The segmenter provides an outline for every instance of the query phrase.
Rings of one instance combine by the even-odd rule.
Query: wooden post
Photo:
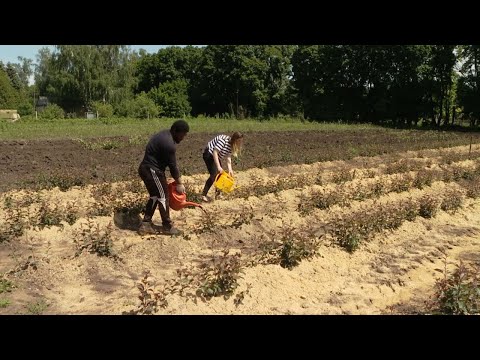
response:
[[[473,135],[471,135],[470,140],[469,155],[469,160],[470,158],[472,145]]]

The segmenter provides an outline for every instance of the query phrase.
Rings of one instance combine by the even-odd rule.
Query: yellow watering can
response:
[[[228,174],[228,173],[224,171],[221,173],[217,174],[214,184],[215,187],[225,193],[230,193],[233,189],[234,191],[234,186],[235,182],[233,177]]]

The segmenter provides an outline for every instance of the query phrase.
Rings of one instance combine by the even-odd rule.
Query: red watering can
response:
[[[170,208],[177,211],[183,209],[184,207],[191,206],[199,207],[203,210],[205,211],[201,205],[197,203],[193,202],[187,202],[186,199],[186,194],[179,194],[176,190],[176,183],[175,181],[168,183],[169,199],[169,204]]]

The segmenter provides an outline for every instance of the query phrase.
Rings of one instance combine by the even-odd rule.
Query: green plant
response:
[[[238,285],[238,280],[242,277],[240,273],[243,273],[241,262],[241,254],[237,253],[230,255],[228,249],[225,249],[220,256],[213,256],[209,264],[205,263],[200,266],[201,271],[199,274],[199,279],[200,285],[195,294],[206,301],[212,297],[221,296],[226,300],[231,296]]]
[[[454,166],[456,167],[452,167],[452,176],[454,181],[457,181],[462,178],[468,179],[468,175],[464,175],[466,171],[462,168],[458,166]]]
[[[220,255],[213,255],[209,261],[203,262],[197,267],[191,265],[177,269],[177,274],[176,278],[167,280],[162,289],[158,291],[152,288],[151,283],[147,283],[145,278],[142,286],[138,286],[142,293],[142,308],[152,309],[155,311],[157,306],[166,307],[167,305],[166,295],[176,293],[196,303],[198,298],[205,302],[213,297],[223,296],[224,300],[228,300],[238,286],[238,282],[243,272],[240,253],[230,254],[228,249],[224,249]]]
[[[201,194],[194,191],[194,187],[192,183],[188,181],[185,181],[184,184],[186,192],[188,199],[188,201],[199,203],[201,203],[202,199],[202,195]]]
[[[219,227],[216,223],[214,216],[210,212],[204,211],[202,215],[201,224],[193,231],[197,234],[206,233],[206,232],[213,233],[215,229]]]
[[[419,210],[419,215],[425,218],[431,218],[435,216],[438,210],[439,204],[439,200],[431,195],[425,195],[420,199]]]
[[[462,262],[457,264],[452,276],[448,276],[447,269],[447,260],[445,257],[444,278],[436,280],[435,288],[435,292],[431,299],[427,303],[427,309],[432,311],[437,314],[463,315],[480,314],[480,278],[479,273],[480,267],[477,265],[466,265]]]
[[[26,190],[22,196],[16,196],[15,198],[11,195],[6,196],[4,200],[4,205],[5,209],[20,208],[18,207],[24,208],[29,206],[34,203],[38,202],[40,199],[40,195],[39,193],[28,190]]]
[[[10,301],[7,299],[0,299],[0,308],[5,308],[9,306],[10,305]]]
[[[90,216],[109,216],[111,215],[113,211],[112,204],[108,203],[106,203],[100,202],[102,203],[98,203],[90,209],[87,215]]]
[[[304,259],[311,258],[317,254],[318,244],[319,239],[313,235],[300,232],[295,228],[288,226],[284,226],[276,231],[272,231],[269,235],[270,241],[260,243],[259,248],[261,252],[258,260],[260,263],[271,264],[278,264],[282,267],[290,270],[297,265]]]
[[[145,212],[146,203],[143,196],[138,196],[135,194],[124,194],[124,197],[115,200],[113,207],[114,212],[121,212],[131,217],[137,216]]]
[[[371,186],[370,191],[373,196],[374,197],[378,197],[386,193],[385,184],[383,181],[378,181]]]
[[[420,170],[416,175],[413,181],[413,186],[419,189],[423,189],[423,187],[427,186],[431,186],[433,179],[433,175],[432,171]]]
[[[145,188],[143,181],[139,179],[135,179],[135,180],[128,181],[124,183],[125,185],[125,191],[127,191],[136,194],[144,194]]]
[[[40,175],[35,182],[35,186],[37,190],[46,189],[51,189],[58,186],[61,191],[66,191],[74,186],[85,186],[84,180],[70,176],[50,176]]]
[[[66,222],[70,225],[72,225],[77,221],[78,217],[77,208],[76,210],[75,203],[71,202],[69,203],[67,203],[65,209],[65,214],[63,217]]]
[[[52,203],[50,204],[46,202],[42,202],[40,206],[38,218],[38,225],[42,230],[44,227],[57,226],[62,226],[61,221],[63,220],[63,216],[60,210],[57,205],[58,204]]]
[[[466,190],[466,196],[470,198],[475,198],[473,199],[480,197],[480,178],[476,177],[474,180],[466,182],[466,183],[462,185]]]
[[[369,169],[365,171],[365,175],[363,175],[367,178],[373,178],[378,174],[374,171],[375,170]]]
[[[24,219],[23,213],[24,209],[20,208],[14,209],[8,209],[5,214],[4,223],[0,225],[0,243],[10,241],[23,235],[28,224]]]
[[[48,104],[43,111],[38,114],[39,119],[62,119],[65,117],[65,113],[63,109],[59,106],[55,104]]]
[[[314,178],[313,184],[314,183],[316,185],[322,186],[324,183],[323,177],[321,172],[319,172]]]
[[[242,291],[237,294],[236,295],[233,301],[234,301],[235,308],[243,304],[243,301],[246,295],[248,295],[250,292],[251,286],[252,288],[251,284],[247,284],[247,289]]]
[[[97,141],[86,141],[82,139],[77,139],[77,140],[85,149],[92,150],[97,150],[101,149],[105,150],[109,150],[123,147],[124,145],[123,141],[112,139],[104,139]]]
[[[315,205],[313,200],[312,202],[312,198],[302,193],[300,196],[300,201],[297,207],[297,209],[301,215],[306,216],[304,215],[309,215],[315,209]]]
[[[385,174],[390,174],[403,173],[408,171],[412,169],[412,164],[406,159],[401,159],[401,160],[391,163],[388,164],[385,170]]]
[[[91,192],[92,195],[96,201],[90,208],[87,215],[90,216],[110,216],[113,211],[114,211],[114,207],[122,207],[123,198],[121,199],[116,199],[111,188],[111,184],[106,183],[92,187]]]
[[[110,118],[113,116],[114,110],[112,105],[107,103],[105,103],[98,101],[94,101],[96,102],[92,102],[91,106],[93,111],[97,113],[99,118]]]
[[[397,176],[393,179],[392,180],[391,187],[391,191],[393,191],[399,193],[406,191],[407,191],[411,188],[413,180],[411,176],[407,174],[402,176]]]
[[[361,235],[353,232],[354,233],[347,233],[343,239],[342,243],[341,244],[347,251],[351,253],[358,249],[360,243],[362,239]]]
[[[160,109],[155,103],[145,92],[142,92],[136,96],[135,99],[124,100],[117,106],[116,111],[120,116],[124,116],[145,119],[154,118],[158,116]]]
[[[120,141],[112,140],[105,140],[101,142],[100,142],[98,146],[100,146],[101,149],[108,150],[114,149],[118,148],[122,146],[122,144]]]
[[[168,117],[184,117],[190,114],[191,110],[191,106],[188,99],[188,83],[182,79],[175,79],[177,80],[166,81],[159,84],[157,88],[152,88],[148,94],[149,98],[153,100],[160,110],[160,115]]]
[[[111,223],[106,227],[102,229],[99,224],[95,223],[92,218],[87,219],[87,224],[82,224],[80,229],[77,233],[74,242],[77,247],[76,256],[78,256],[85,250],[91,253],[95,253],[100,256],[111,257],[115,259],[119,259],[119,257],[113,253],[112,247],[113,243],[111,235],[113,228]]]
[[[129,137],[128,142],[129,145],[142,145],[146,143],[147,141],[147,140],[144,136],[138,135],[134,135],[136,136]]]
[[[250,224],[250,223],[254,217],[254,213],[252,205],[248,208],[243,208],[240,212],[236,214],[234,219],[231,225],[232,227],[237,229],[241,227],[244,224]]]
[[[34,303],[30,303],[25,306],[28,312],[29,313],[33,315],[39,315],[43,313],[49,305],[42,299]]]
[[[354,179],[356,174],[356,170],[351,171],[347,170],[341,170],[341,171],[332,175],[332,182],[338,184],[353,180]]]
[[[365,217],[365,215],[362,216],[358,213],[349,213],[347,214],[336,214],[332,222],[333,226],[332,234],[334,239],[337,241],[340,246],[344,247],[347,251],[352,252],[356,250],[364,237],[362,233],[362,227],[364,228],[369,219]],[[368,214],[368,211],[363,211],[363,214]]]
[[[448,190],[445,194],[445,195],[440,206],[442,210],[454,213],[462,204],[463,200],[463,198],[462,194],[455,190]]]
[[[166,297],[167,293],[175,291],[167,286],[169,285],[163,287],[161,290],[157,290],[155,287],[154,281],[151,275],[150,271],[146,271],[141,281],[137,284],[137,288],[140,292],[138,299],[140,300],[140,304],[136,307],[138,308],[131,313],[136,314],[141,314],[148,315],[158,312],[159,307],[166,308],[168,304]]]
[[[4,197],[4,208],[6,209],[10,209],[14,207],[16,203],[11,195]]]
[[[408,221],[414,221],[418,214],[418,207],[416,203],[411,199],[407,199],[401,203],[400,208],[399,208],[403,218]]]
[[[101,184],[93,185],[90,190],[90,192],[92,196],[95,200],[100,201],[104,200],[104,197],[108,197],[112,196],[112,187],[110,183],[103,183]]]
[[[285,237],[282,242],[282,246],[280,252],[280,259],[281,257],[280,266],[286,268],[290,270],[299,264],[303,258],[307,258],[311,256],[315,252],[315,248],[310,248],[308,243],[303,241],[297,241],[291,237]]]
[[[372,196],[372,195],[367,188],[359,184],[352,188],[350,192],[350,196],[352,200],[362,201]]]
[[[4,279],[0,279],[0,294],[6,292],[11,292],[14,287],[15,287],[12,282],[8,280],[3,278]]]

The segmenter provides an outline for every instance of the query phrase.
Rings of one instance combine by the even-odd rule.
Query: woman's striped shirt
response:
[[[210,154],[213,154],[213,149],[217,149],[219,157],[219,159],[223,159],[226,157],[231,156],[232,152],[232,147],[231,149],[230,141],[231,137],[226,135],[218,135],[208,143],[208,150]]]

